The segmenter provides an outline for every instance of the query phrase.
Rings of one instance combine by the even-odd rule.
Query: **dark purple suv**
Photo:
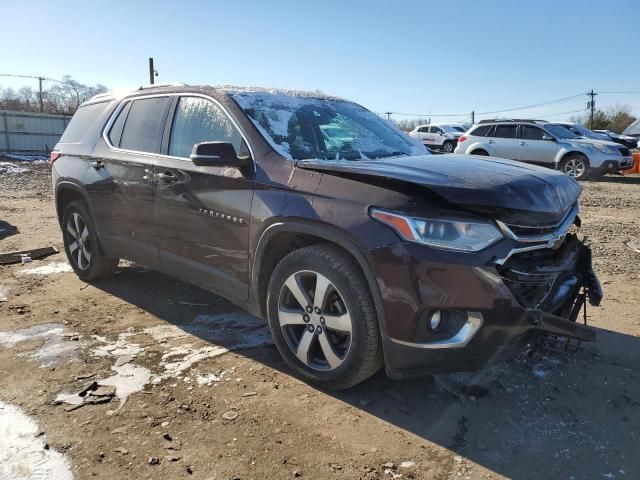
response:
[[[80,279],[93,280],[113,273],[120,258],[130,259],[216,293],[268,321],[277,348],[290,367],[302,378],[330,388],[346,388],[365,380],[384,365],[388,374],[395,378],[439,372],[474,369],[536,333],[590,340],[594,332],[575,321],[585,302],[598,305],[602,293],[591,267],[590,251],[572,230],[580,225],[577,201],[581,188],[575,180],[559,172],[505,160],[458,155],[431,155],[424,147],[375,114],[352,102],[315,93],[220,87],[165,86],[146,87],[123,95],[103,94],[80,106],[52,155],[56,204],[69,260]]]

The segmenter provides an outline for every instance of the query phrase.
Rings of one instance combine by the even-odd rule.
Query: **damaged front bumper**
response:
[[[406,245],[386,254],[400,255],[415,288],[406,290],[405,298],[385,298],[396,303],[415,301],[415,317],[410,323],[388,318],[383,332],[383,342],[387,374],[394,378],[404,378],[426,374],[478,369],[489,362],[502,360],[518,351],[535,336],[547,335],[580,341],[593,341],[596,332],[585,324],[577,322],[587,303],[598,306],[602,298],[602,290],[591,265],[591,249],[571,233],[558,249],[547,248],[517,253],[501,264],[494,261],[487,265],[435,264],[427,256],[420,257],[412,246]],[[440,332],[429,329],[429,317],[437,310],[449,324]],[[387,292],[393,291],[391,285],[385,285]]]

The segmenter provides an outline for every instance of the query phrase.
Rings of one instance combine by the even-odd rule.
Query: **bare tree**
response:
[[[67,75],[58,83],[43,91],[43,110],[48,113],[61,114],[73,114],[81,104],[95,95],[107,91],[106,87],[100,84],[89,86],[81,83]],[[38,93],[33,88],[24,86],[17,91],[11,88],[0,88],[0,109],[28,111],[40,111],[40,106]]]

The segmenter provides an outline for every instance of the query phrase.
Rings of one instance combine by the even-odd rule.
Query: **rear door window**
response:
[[[178,157],[189,158],[195,144],[207,141],[215,141],[228,142],[232,144],[239,156],[248,156],[248,151],[238,130],[221,107],[210,100],[198,97],[181,97],[175,111],[170,137],[168,155]]]
[[[129,150],[154,153],[158,151],[161,135],[161,131],[160,127],[164,125],[164,114],[169,102],[169,97],[154,97],[137,100],[133,100],[129,109],[120,141],[120,148]]]
[[[532,140],[543,140],[544,131],[537,127],[526,125],[521,125],[521,135],[523,139]]]
[[[109,102],[101,102],[79,107],[65,130],[60,140],[60,143],[75,143],[80,141],[82,137],[93,124],[97,118],[105,109]]]
[[[497,125],[496,127],[494,136],[498,138],[517,138],[517,125]]]

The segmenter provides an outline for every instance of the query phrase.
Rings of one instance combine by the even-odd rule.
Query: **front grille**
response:
[[[629,149],[625,147],[620,147],[619,150],[622,156],[627,157],[631,155],[631,153]]]
[[[556,230],[557,226],[541,227],[530,227],[522,226],[507,224],[512,233],[519,237],[524,237],[539,236],[546,235],[552,233]]]

